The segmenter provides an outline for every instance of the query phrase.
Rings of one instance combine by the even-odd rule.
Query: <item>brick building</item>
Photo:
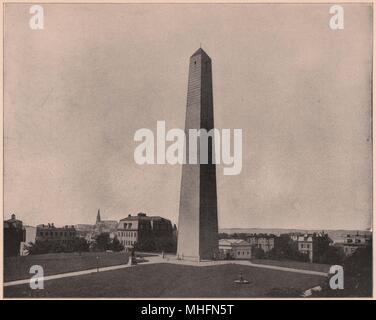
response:
[[[63,227],[56,227],[55,228],[54,223],[50,223],[46,225],[42,224],[37,226],[36,235],[36,240],[39,241],[54,241],[61,242],[65,244],[68,244],[72,242],[77,236],[76,230],[75,230],[74,226],[69,226],[67,225]]]
[[[11,214],[11,219],[4,221],[4,256],[7,257],[12,256],[16,256],[20,255],[21,243],[25,241],[25,229],[21,220],[17,220],[15,214]]]
[[[164,250],[169,251],[171,243],[174,241],[174,229],[170,220],[157,216],[148,216],[144,213],[139,213],[135,216],[130,215],[120,221],[117,228],[117,238],[126,249],[129,250],[133,249],[136,244],[139,249],[147,251],[150,250]]]
[[[257,248],[262,249],[265,253],[271,251],[275,246],[275,240],[276,236],[275,235],[261,234],[254,234],[252,235],[247,237],[247,242],[249,242],[253,248]]]

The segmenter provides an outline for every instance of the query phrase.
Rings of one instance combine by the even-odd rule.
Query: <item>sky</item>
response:
[[[243,129],[243,167],[240,175],[224,176],[221,164],[217,168],[219,228],[370,229],[372,219],[372,134],[371,130],[372,6],[367,4],[344,4],[344,30],[330,30],[329,4],[302,5],[220,4],[215,5],[161,4],[130,5],[66,4],[44,5],[44,30],[30,30],[30,4],[5,4],[4,95],[4,217],[8,218],[12,213],[29,225],[53,222],[57,225],[94,223],[99,207],[103,219],[117,220],[138,212],[162,216],[177,223],[178,218],[181,169],[180,165],[137,165],[132,157],[137,143],[132,139],[139,128],[149,128],[155,131],[158,119],[166,121],[167,129],[184,128],[189,58],[201,46],[212,59],[215,128]]]

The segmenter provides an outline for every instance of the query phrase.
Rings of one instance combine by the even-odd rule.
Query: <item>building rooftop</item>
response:
[[[23,222],[20,220],[16,219],[16,215],[14,214],[12,214],[11,217],[12,218],[4,221],[10,223],[15,222]]]
[[[168,220],[164,218],[159,216],[148,216],[144,213],[139,213],[135,216],[127,215],[129,216],[120,220],[121,221],[132,221],[144,219],[147,220]]]
[[[219,241],[219,245],[225,245],[238,246],[242,246],[247,245],[247,246],[251,245],[246,241],[241,239],[220,239]]]
[[[76,228],[72,225],[66,225],[62,227],[57,227],[53,224],[55,223],[50,223],[52,224],[46,224],[48,225],[42,224],[37,225],[38,228],[55,229],[74,229]]]
[[[298,243],[300,241],[306,241],[311,242],[316,239],[317,240],[327,240],[332,243],[333,242],[332,239],[329,238],[327,234],[321,233],[308,233],[310,234],[306,234],[297,236]]]

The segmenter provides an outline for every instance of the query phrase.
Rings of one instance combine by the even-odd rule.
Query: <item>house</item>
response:
[[[372,244],[372,240],[371,237],[365,234],[359,234],[358,231],[355,235],[353,234],[347,234],[344,238],[344,240],[342,246],[343,251],[346,256],[350,256],[351,255],[359,248],[368,246]]]
[[[258,248],[262,249],[265,253],[271,251],[275,246],[275,240],[276,236],[275,235],[261,234],[254,234],[252,235],[247,237],[247,242],[251,243],[252,248]]]
[[[147,251],[160,250],[170,251],[173,249],[174,237],[175,231],[170,220],[164,218],[159,216],[148,216],[144,213],[139,213],[135,216],[129,215],[125,218],[120,220],[117,229],[117,238],[126,249],[129,250],[134,249],[136,242],[138,250]]]
[[[251,244],[248,242],[244,240],[240,239],[220,239],[219,242],[219,255],[221,259],[235,259],[239,260],[250,259],[251,257]]]
[[[308,256],[310,262],[318,262],[320,259],[320,255],[326,252],[329,246],[332,241],[327,234],[322,233],[302,234],[297,236],[296,240],[298,248],[298,251]]]

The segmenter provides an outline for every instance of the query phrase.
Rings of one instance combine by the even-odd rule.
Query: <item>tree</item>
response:
[[[89,251],[89,245],[88,241],[83,238],[79,237],[78,237],[74,239],[73,246],[73,251],[76,251],[80,253]]]
[[[263,249],[255,246],[253,246],[252,249],[252,253],[253,257],[257,259],[261,259],[265,258],[265,253]]]
[[[345,256],[341,248],[333,246],[328,246],[324,252],[319,252],[319,254],[318,258],[315,262],[326,264],[334,265],[335,264],[342,264],[345,259]]]
[[[321,297],[372,297],[372,246],[368,246],[366,247],[358,248],[352,255],[347,257],[343,262],[344,276],[344,289],[340,290],[334,290],[330,288],[329,281],[324,285],[322,291],[314,293],[314,296]]]
[[[152,235],[147,236],[149,237],[145,237],[134,244],[133,246],[136,251],[155,252],[160,252],[162,251],[167,252],[176,253],[177,243],[176,237],[174,235],[170,236],[167,236],[159,237]]]
[[[123,251],[124,249],[124,247],[120,242],[116,236],[115,236],[112,241],[111,244],[111,250],[115,251],[116,252]]]
[[[347,289],[352,291],[355,295],[368,296],[372,295],[372,246],[365,246],[367,247],[358,248],[352,255],[345,259],[344,264],[345,282],[345,286]]]
[[[151,251],[149,252],[157,251],[156,244],[155,240],[153,236],[150,236],[147,238],[142,239],[142,241],[136,242],[134,245],[134,249],[138,251]]]
[[[230,235],[229,238],[240,239],[245,240],[251,235],[247,233],[234,233]]]
[[[303,253],[298,250],[297,242],[293,241],[288,234],[281,234],[275,241],[275,247],[269,252],[268,256],[273,259],[288,259],[307,262],[308,260],[309,262],[309,255]]]
[[[110,250],[111,244],[111,240],[109,234],[110,233],[100,233],[100,234],[96,236],[95,241],[93,245],[93,247],[95,250],[102,251]]]
[[[31,242],[30,242],[27,244],[25,244],[25,248],[27,251],[29,255],[33,255],[40,254],[48,253],[49,249],[47,245],[46,245],[48,241],[41,241],[37,240],[35,243]]]
[[[85,239],[76,237],[73,241],[66,242],[55,240],[57,241],[41,240],[36,240],[35,243],[31,242],[23,246],[27,251],[29,255],[42,254],[50,253],[73,252],[81,252],[89,250],[89,245]]]

